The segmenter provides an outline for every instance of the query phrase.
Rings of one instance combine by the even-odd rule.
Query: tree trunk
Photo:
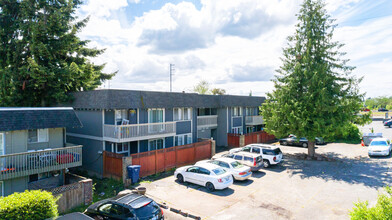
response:
[[[308,141],[308,157],[314,157],[315,153],[315,142],[311,141]]]

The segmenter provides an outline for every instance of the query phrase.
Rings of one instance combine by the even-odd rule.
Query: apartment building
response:
[[[82,165],[82,146],[75,145],[67,143],[66,134],[66,129],[69,128],[81,127],[81,123],[72,108],[0,108],[0,196],[6,196],[16,192],[21,192],[27,189],[48,189],[57,187],[65,184],[65,175],[66,169]]]
[[[264,97],[222,95],[202,95],[190,93],[159,92],[124,90],[96,90],[74,93],[74,101],[68,105],[73,107],[84,126],[67,130],[67,139],[72,142],[83,145],[83,167],[102,176],[103,168],[102,152],[107,151],[126,155],[149,151],[197,142],[201,138],[213,138],[218,146],[227,146],[227,133],[247,133],[260,130],[263,122],[259,112],[258,108],[265,99]]]

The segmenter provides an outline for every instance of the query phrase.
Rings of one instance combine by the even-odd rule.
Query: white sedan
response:
[[[221,157],[223,158],[218,158],[214,160],[205,160],[197,162],[195,165],[203,164],[206,163],[215,164],[225,169],[232,175],[235,180],[245,180],[249,178],[252,174],[250,167],[246,166],[231,158]]]
[[[213,191],[216,189],[225,189],[233,184],[233,180],[231,174],[219,166],[214,164],[205,163],[203,164],[194,165],[190,166],[186,166],[179,168],[174,172],[174,176],[176,177],[179,182],[188,182],[192,183],[206,187],[208,191]]]
[[[372,140],[368,148],[368,155],[371,156],[387,156],[391,154],[392,149],[390,140],[386,138],[376,138]]]

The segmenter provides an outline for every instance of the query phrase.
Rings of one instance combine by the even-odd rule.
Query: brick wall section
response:
[[[84,205],[88,205],[92,203],[93,199],[93,181],[90,179],[85,179],[87,180],[82,180],[81,183],[83,184],[84,198]]]

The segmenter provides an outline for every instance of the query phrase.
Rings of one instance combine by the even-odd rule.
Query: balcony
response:
[[[82,165],[82,147],[81,145],[75,146],[45,150],[40,150],[36,151],[2,155],[0,157],[0,181],[9,179],[31,175],[40,173],[53,171],[68,168],[80,166]]]
[[[217,127],[218,123],[218,119],[217,121],[218,116],[216,115],[210,115],[206,116],[197,116],[197,127],[198,129],[207,128],[213,128]]]
[[[246,125],[259,125],[263,124],[263,119],[261,115],[256,115],[258,116],[246,116],[245,122],[246,120]]]
[[[152,123],[142,124],[120,125],[104,125],[104,141],[118,142],[116,143],[142,140],[154,138],[160,138],[164,137],[173,136],[176,134],[176,122],[165,122],[161,123]]]

